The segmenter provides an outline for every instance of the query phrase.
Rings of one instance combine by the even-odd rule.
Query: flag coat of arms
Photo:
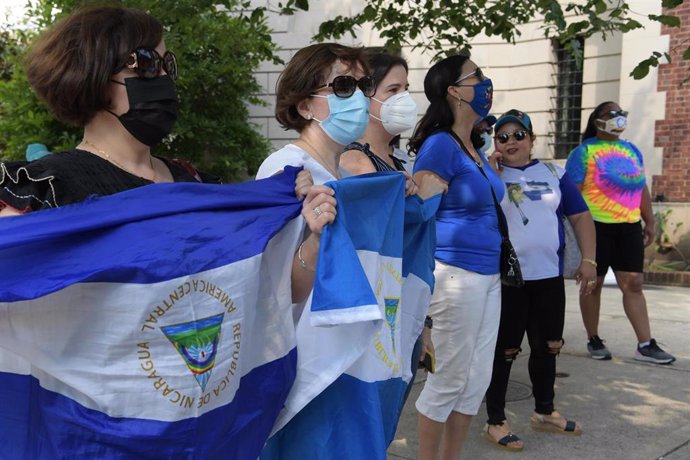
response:
[[[292,259],[303,233],[300,202],[294,198],[295,169],[286,168],[286,173],[265,180],[236,185],[157,184],[65,207],[0,220],[0,459],[118,458],[257,459],[295,378],[296,355],[290,281]]]
[[[274,428],[274,433],[261,455],[261,459],[385,459],[387,448],[394,436],[407,388],[411,379],[412,349],[421,332],[433,289],[435,233],[433,217],[440,201],[440,195],[424,202],[417,197],[404,198],[405,180],[400,173],[378,173],[348,178],[327,184],[335,189],[339,215],[334,223],[326,228],[322,236],[313,293],[297,325],[298,370],[295,383]],[[339,315],[339,311],[346,311],[353,305],[366,306],[349,321]]]

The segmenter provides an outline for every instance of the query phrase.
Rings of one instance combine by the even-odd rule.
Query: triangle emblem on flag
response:
[[[224,313],[185,323],[161,327],[162,331],[181,356],[203,391],[210,378],[215,361],[219,342]]]

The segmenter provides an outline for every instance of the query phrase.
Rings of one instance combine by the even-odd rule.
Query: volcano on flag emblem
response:
[[[161,327],[162,331],[178,352],[197,381],[203,392],[210,378],[215,361],[224,313],[185,323]]]

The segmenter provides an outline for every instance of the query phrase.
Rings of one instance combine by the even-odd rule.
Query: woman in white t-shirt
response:
[[[363,48],[353,48],[333,43],[322,43],[309,46],[298,51],[281,74],[277,84],[275,114],[278,121],[285,129],[298,131],[299,139],[268,156],[259,168],[257,179],[268,177],[282,171],[285,166],[302,166],[311,173],[315,185],[306,196],[302,214],[311,229],[315,226],[319,230],[308,232],[298,251],[295,263],[301,270],[301,275],[296,278],[293,270],[293,299],[296,304],[305,300],[311,290],[320,240],[320,228],[334,220],[337,212],[332,189],[321,185],[326,182],[339,179],[344,175],[339,166],[339,158],[344,146],[362,136],[368,124],[369,97],[377,90],[374,81],[367,73],[367,66]]]
[[[596,282],[595,258],[595,232],[591,215],[577,188],[561,168],[530,158],[535,137],[530,117],[522,111],[510,110],[501,116],[495,124],[495,153],[492,157],[492,165],[496,165],[508,192],[500,204],[506,216],[511,241],[517,253],[525,283],[522,287],[502,286],[501,317],[494,359],[491,383],[486,395],[488,418],[484,431],[486,438],[501,448],[514,451],[523,450],[523,442],[512,433],[505,415],[505,396],[512,363],[520,351],[520,346],[526,331],[530,345],[529,370],[535,401],[535,409],[531,421],[533,430],[578,435],[583,431],[579,424],[562,416],[554,409],[554,387],[556,367],[556,358],[564,343],[562,337],[565,312],[565,295],[563,273],[564,230],[562,220],[565,215],[573,226],[583,257],[576,276],[582,294],[590,294]]]

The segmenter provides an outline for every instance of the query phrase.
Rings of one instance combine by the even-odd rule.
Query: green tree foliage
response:
[[[165,25],[165,45],[177,55],[180,74],[177,83],[180,106],[178,120],[173,135],[153,150],[160,155],[190,160],[198,169],[232,180],[244,179],[253,174],[270,148],[268,141],[249,122],[248,103],[261,104],[257,96],[261,89],[253,74],[262,61],[278,62],[263,9],[252,10],[248,0],[123,0],[120,4],[148,11]],[[21,58],[35,32],[8,32],[8,39],[0,42],[0,65],[0,117],[0,156],[4,158],[21,158],[28,142],[45,143],[53,152],[68,149],[78,144],[81,130],[58,123],[36,99],[29,87],[21,63]],[[31,5],[28,15],[39,32],[65,14],[88,2],[69,0],[39,0]]]
[[[321,24],[316,40],[337,39],[349,33],[355,36],[356,29],[370,23],[386,41],[386,48],[397,49],[406,46],[432,53],[436,60],[470,47],[470,40],[478,35],[495,36],[513,44],[520,33],[520,26],[538,19],[542,21],[542,29],[545,37],[558,39],[581,64],[583,58],[578,39],[600,34],[605,39],[615,33],[624,33],[642,27],[626,0],[587,0],[569,1],[545,0],[368,0],[366,6],[359,12],[350,16],[338,16]],[[648,74],[650,67],[658,65],[662,56],[668,60],[678,58],[690,61],[690,42],[685,50],[674,50],[670,53],[655,52],[636,66],[629,74],[639,80]],[[309,0],[288,0],[279,4],[284,14],[293,14],[297,9],[308,10]],[[681,19],[671,14],[658,15],[648,15],[649,19],[671,27],[681,27]],[[685,0],[662,0],[662,5],[670,11]]]

